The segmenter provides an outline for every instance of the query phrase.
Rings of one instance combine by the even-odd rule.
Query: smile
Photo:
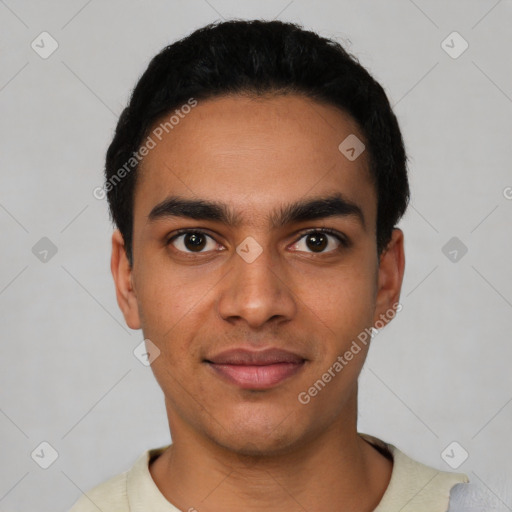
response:
[[[220,378],[243,389],[262,390],[272,388],[287,379],[297,374],[303,367],[306,359],[300,355],[280,349],[273,348],[257,351],[240,348],[226,351],[204,360]]]

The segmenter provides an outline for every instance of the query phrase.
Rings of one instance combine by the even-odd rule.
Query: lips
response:
[[[272,388],[300,371],[307,359],[291,352],[279,349],[268,349],[260,351],[253,351],[245,349],[233,349],[213,356],[205,361],[220,378],[243,389],[251,389],[260,390]]]

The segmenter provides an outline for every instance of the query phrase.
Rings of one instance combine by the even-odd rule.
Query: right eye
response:
[[[172,245],[179,251],[187,253],[201,253],[208,252],[208,250],[204,251],[203,249],[208,246],[208,239],[210,239],[210,250],[216,250],[216,242],[211,236],[200,230],[179,230],[178,233],[171,237],[167,243]]]

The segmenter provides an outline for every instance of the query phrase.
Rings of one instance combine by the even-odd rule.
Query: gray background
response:
[[[145,2],[82,0],[42,2],[0,0],[0,67],[1,149],[0,223],[2,243],[0,274],[1,350],[0,423],[0,511],[65,511],[86,489],[128,468],[144,450],[170,442],[162,395],[151,374],[131,353],[144,337],[126,327],[116,303],[109,266],[111,229],[105,201],[94,199],[92,189],[102,184],[103,159],[118,117],[134,84],[152,56],[165,45],[216,19],[237,17],[291,20],[345,43],[384,86],[399,118],[410,157],[412,204],[400,226],[405,230],[407,263],[402,297],[403,311],[376,337],[361,379],[359,430],[381,437],[421,461],[440,469],[451,470],[441,453],[453,440],[460,444],[448,449],[450,463],[460,462],[464,448],[470,455],[457,469],[483,485],[512,510],[510,482],[512,391],[510,324],[512,301],[512,172],[512,71],[510,66],[512,3],[506,0],[456,1],[271,1],[198,0]],[[470,44],[457,59],[447,54],[441,43],[455,30]],[[45,60],[31,48],[32,40],[48,49],[50,40],[40,43],[42,31],[48,31],[60,46]],[[38,466],[51,458],[49,448],[38,448],[43,440],[51,444],[59,456],[47,470]],[[50,239],[58,253],[48,253],[46,263],[37,254]],[[456,54],[462,47],[462,41],[452,37],[445,42]],[[459,239],[443,249],[452,236]]]

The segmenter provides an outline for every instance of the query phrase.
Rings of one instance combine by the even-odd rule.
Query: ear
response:
[[[132,269],[126,254],[123,238],[119,230],[115,230],[112,236],[112,245],[111,270],[115,284],[117,301],[127,324],[132,329],[140,329],[141,326],[136,295],[132,280]]]
[[[396,227],[392,232],[391,240],[380,256],[378,275],[378,285],[374,318],[374,326],[378,319],[380,324],[387,324],[395,315],[397,310],[400,310],[399,301],[405,265],[404,244],[404,239],[403,232]]]

